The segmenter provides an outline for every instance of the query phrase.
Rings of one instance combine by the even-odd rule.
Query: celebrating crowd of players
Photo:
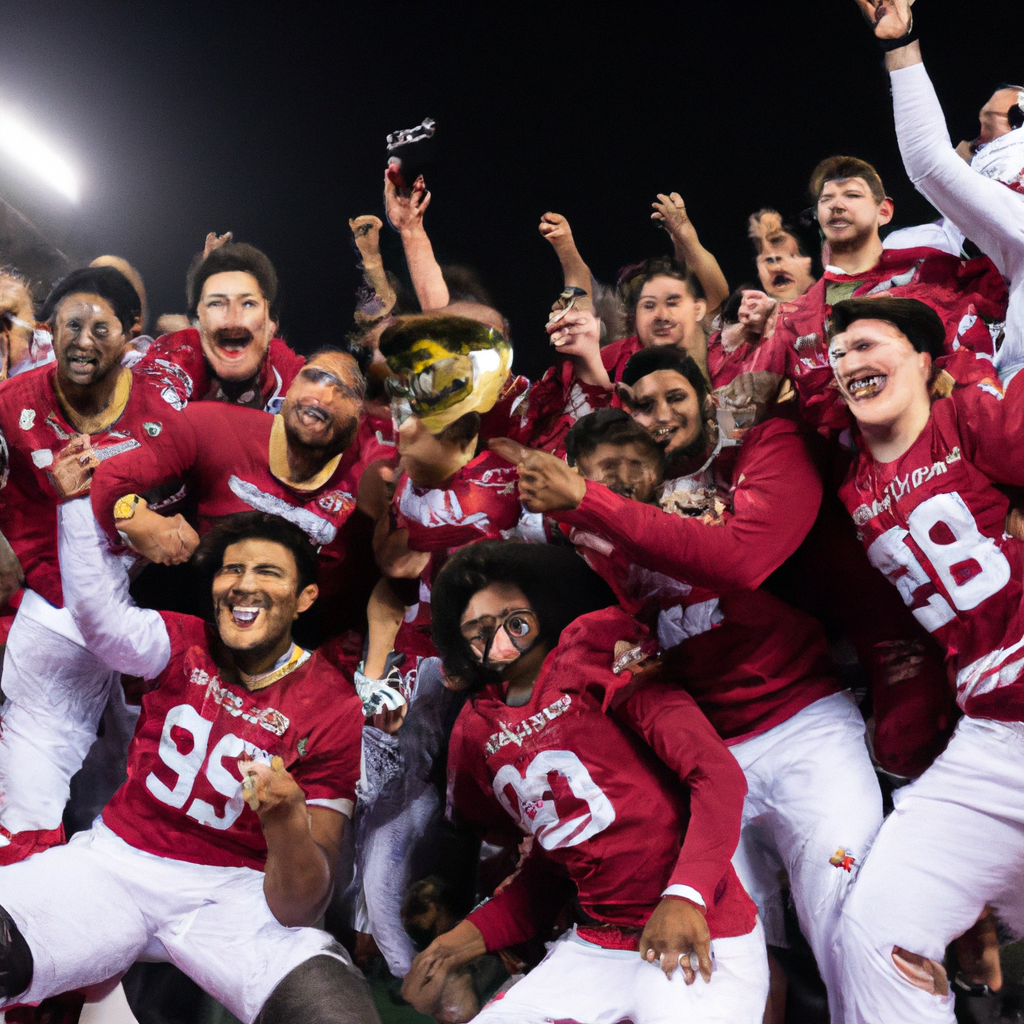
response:
[[[277,336],[276,271],[257,248],[212,235],[188,274],[188,326],[148,338],[143,283],[124,261],[106,256],[62,279],[37,309],[14,268],[0,274],[4,382],[0,386],[0,627],[5,644],[0,729],[0,1003],[9,1021],[75,1020],[83,1002],[109,994],[137,961],[169,961],[245,1023],[377,1021],[361,970],[379,955],[411,1004],[441,1022],[783,1022],[787,902],[827,991],[827,1020],[841,1024],[1000,1019],[999,939],[1024,937],[1024,456],[1024,89],[1001,86],[983,108],[979,138],[953,150],[905,0],[858,0],[884,51],[906,171],[944,220],[880,237],[894,210],[875,168],[852,156],[823,159],[809,180],[824,244],[820,261],[772,209],[750,217],[760,285],[731,290],[672,192],[653,203],[675,251],[625,269],[615,290],[595,283],[563,217],[541,218],[566,278],[547,325],[556,363],[535,383],[513,374],[508,325],[473,283],[438,266],[423,225],[430,193],[388,168],[385,209],[403,244],[418,309],[382,267],[376,216],[351,221],[365,279],[349,341],[300,358]]]

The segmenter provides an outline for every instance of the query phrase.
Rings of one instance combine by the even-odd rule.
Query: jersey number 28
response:
[[[1011,574],[1009,562],[993,540],[980,532],[972,514],[958,492],[937,494],[923,502],[908,516],[908,530],[894,526],[875,539],[868,549],[868,558],[898,589],[904,601],[925,629],[933,633],[953,619],[958,611],[969,611],[1000,591],[1009,581]],[[941,593],[906,541],[909,535],[931,565],[952,605]]]

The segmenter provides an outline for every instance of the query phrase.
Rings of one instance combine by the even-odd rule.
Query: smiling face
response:
[[[62,300],[55,311],[53,322],[53,345],[57,366],[57,374],[61,384],[82,387],[94,385],[119,369],[127,341],[122,325],[109,302],[98,295],[87,293],[71,293]]]
[[[290,550],[278,542],[260,538],[251,538],[231,544],[225,549],[222,566],[214,576],[212,592],[216,628],[224,645],[234,653],[244,655],[246,664],[251,666],[263,659],[271,664],[287,650],[291,640],[291,626],[299,614],[309,608],[317,596],[317,587],[312,584],[299,591],[295,558]]]
[[[799,297],[815,283],[811,270],[811,258],[800,255],[797,241],[791,235],[783,234],[768,241],[757,259],[757,268],[760,281],[766,294],[780,301],[791,301]]]
[[[646,503],[652,501],[657,487],[662,480],[662,468],[660,463],[647,448],[631,441],[621,444],[602,442],[588,455],[580,455],[577,459],[577,470],[585,479],[601,483],[615,493]]]
[[[203,352],[215,375],[223,381],[244,381],[256,375],[268,350],[274,327],[267,302],[255,277],[245,271],[229,271],[211,275],[204,283],[197,310]]]
[[[706,302],[693,298],[685,282],[673,277],[662,275],[653,278],[642,286],[635,313],[636,331],[643,346],[668,345],[684,349],[706,311]]]
[[[830,359],[842,395],[859,424],[869,430],[897,428],[901,419],[930,406],[928,386],[931,373],[931,357],[926,353],[917,352],[906,336],[888,321],[864,319],[853,322],[846,331],[833,339],[830,349]]]
[[[891,220],[893,209],[892,201],[886,198],[879,204],[875,199],[867,182],[858,176],[846,179],[824,182],[817,204],[817,212],[819,224],[833,252],[843,252],[855,249],[877,236],[878,228]]]
[[[691,445],[701,437],[703,429],[702,413],[697,393],[687,378],[674,370],[665,369],[656,371],[638,380],[633,387],[633,398],[629,413],[651,436],[667,455],[677,453]]]
[[[361,404],[358,370],[353,358],[343,353],[321,353],[305,365],[289,388],[281,410],[287,438],[294,446],[321,451],[328,458],[346,449],[356,434]]]

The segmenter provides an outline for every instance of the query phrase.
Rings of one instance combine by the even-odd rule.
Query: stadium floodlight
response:
[[[51,146],[34,132],[27,128],[7,110],[0,108],[0,151],[30,171],[72,201],[77,202],[79,194],[78,184],[74,170]]]

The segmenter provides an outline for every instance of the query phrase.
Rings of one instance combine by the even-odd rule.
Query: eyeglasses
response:
[[[530,609],[504,610],[499,616],[482,616],[463,625],[463,635],[474,652],[480,656],[481,663],[486,663],[499,628],[503,629],[513,647],[521,654],[527,653],[539,639],[539,624],[535,613]]]
[[[363,388],[347,384],[336,375],[319,367],[306,365],[299,372],[299,376],[306,380],[318,385],[332,386],[346,396],[358,400],[363,400]]]

